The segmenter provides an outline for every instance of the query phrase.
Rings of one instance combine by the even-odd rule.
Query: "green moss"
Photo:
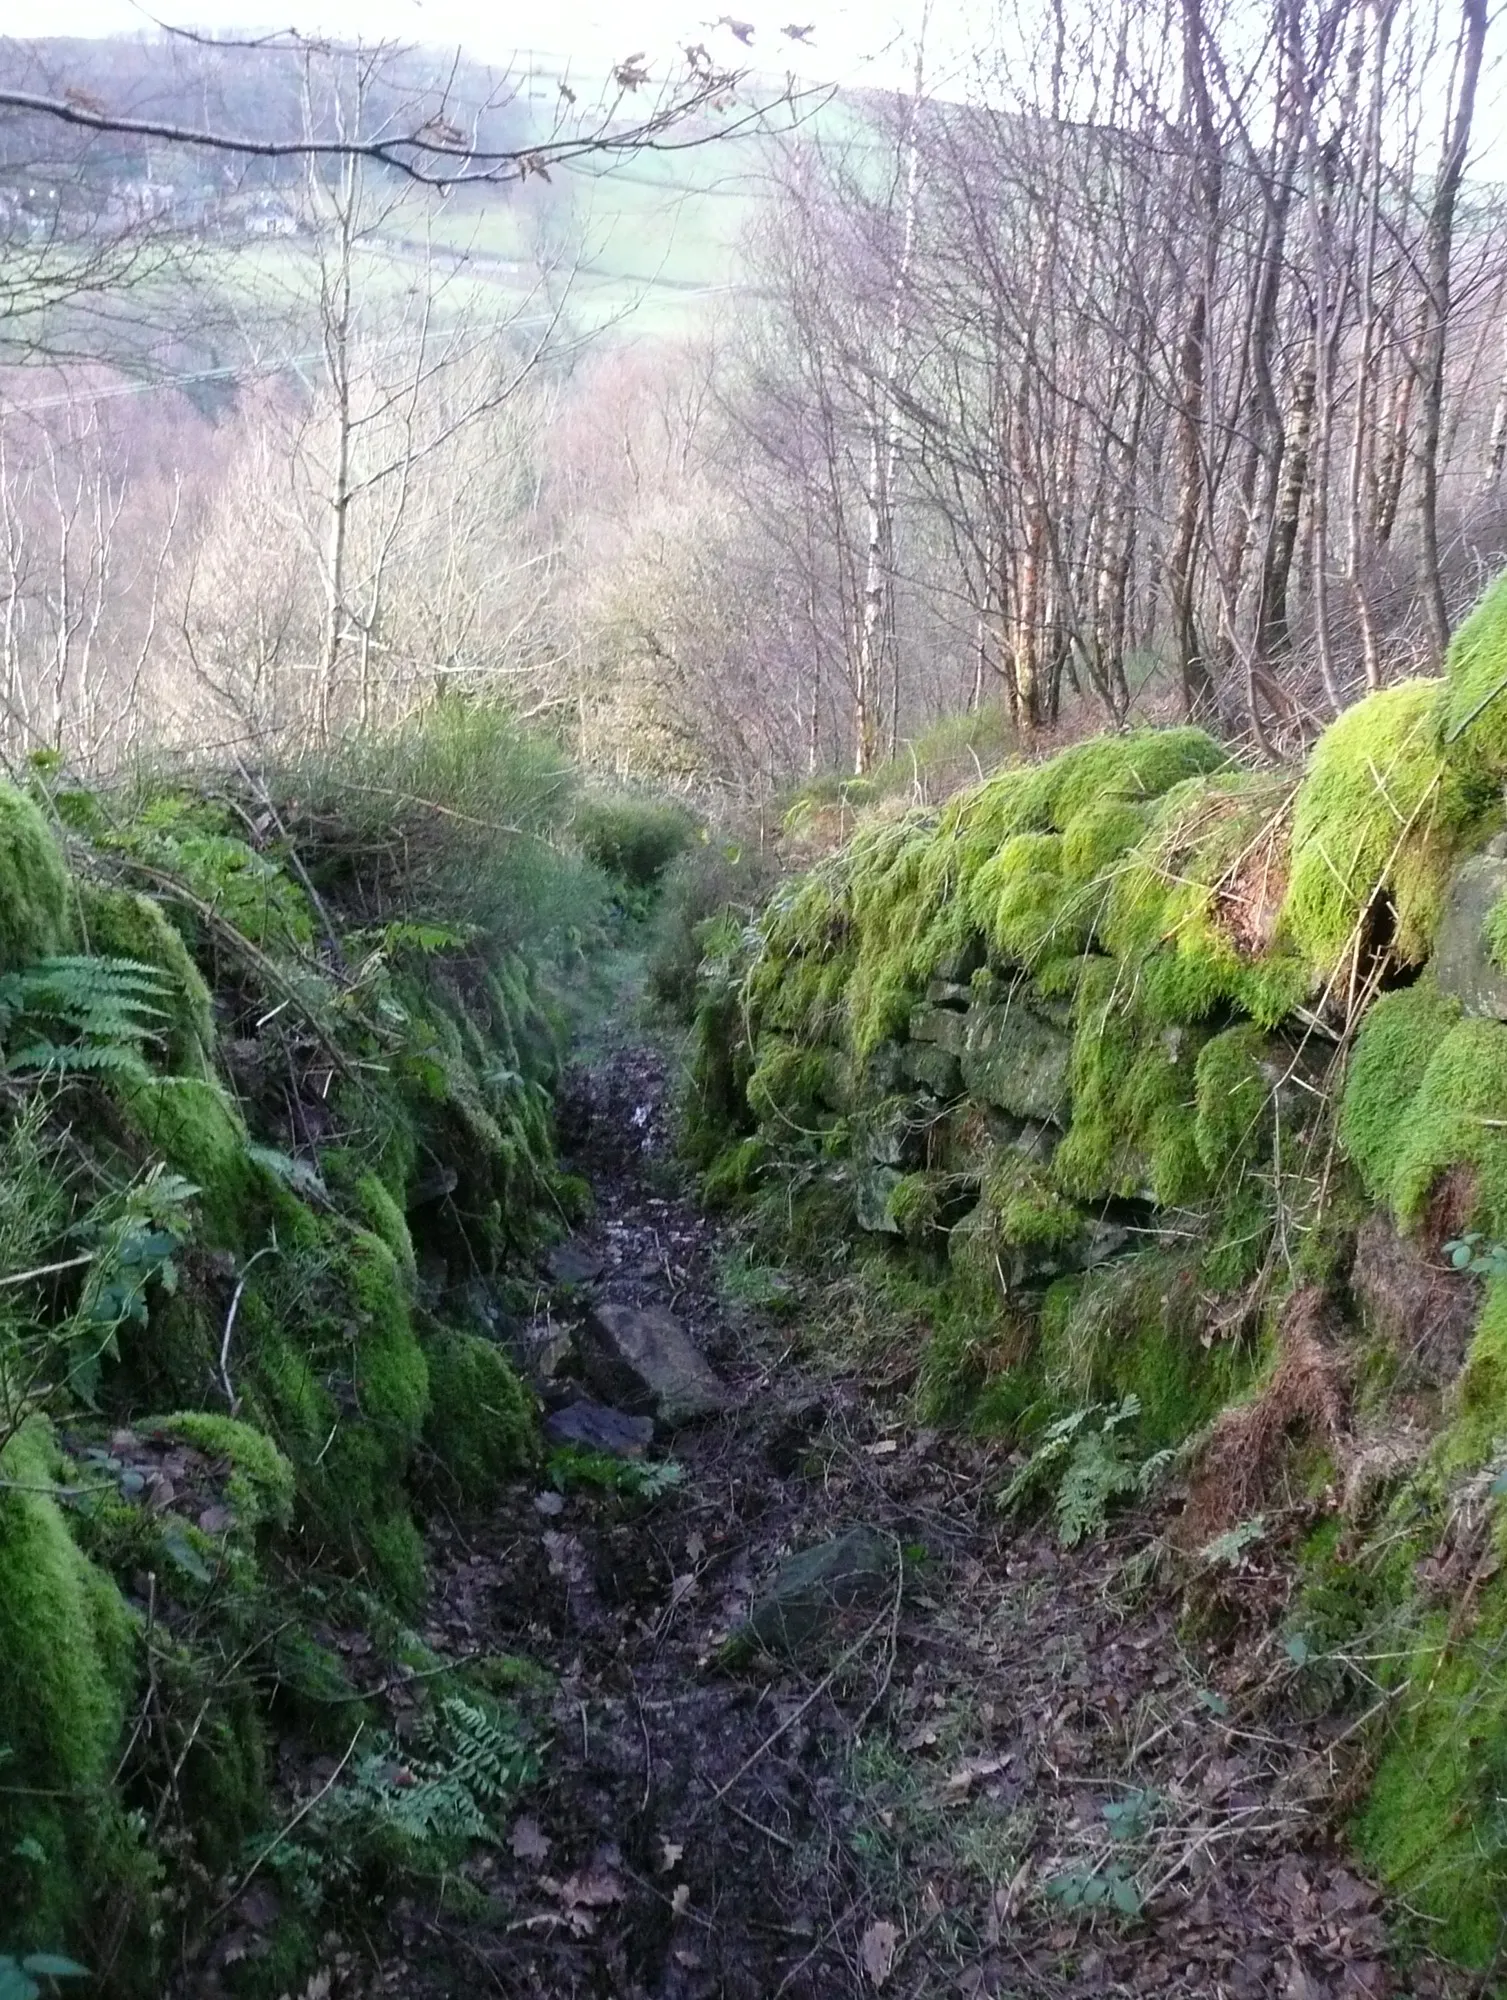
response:
[[[405,1278],[412,1280],[415,1270],[415,1256],[413,1242],[404,1210],[378,1174],[366,1171],[357,1177],[354,1191],[366,1224],[389,1248]]]
[[[921,1243],[931,1236],[938,1226],[942,1210],[946,1180],[933,1173],[917,1172],[903,1176],[891,1190],[886,1203],[886,1215],[908,1242]]]
[[[754,1067],[746,1085],[747,1102],[757,1118],[784,1128],[788,1136],[801,1136],[816,1128],[825,1094],[827,1067],[826,1051],[821,1048],[802,1048],[784,1038],[768,1037],[759,1042]]]
[[[51,1486],[59,1461],[48,1425],[32,1416],[0,1451],[0,1478],[15,1485],[0,1489],[0,1660],[4,1661],[5,1697],[0,1704],[0,1761],[5,1767],[0,1796],[0,1841],[8,1858],[22,1841],[35,1841],[47,1860],[29,1871],[6,1867],[20,1900],[11,1910],[6,1942],[42,1947],[76,1939],[88,1888],[89,1821],[103,1808],[135,1673],[136,1624],[111,1580],[78,1549]]]
[[[1507,1281],[1499,1277],[1488,1281],[1465,1362],[1453,1392],[1450,1423],[1435,1448],[1436,1460],[1442,1473],[1474,1472],[1507,1444]]]
[[[1419,964],[1427,957],[1448,876],[1466,832],[1479,822],[1491,800],[1440,752],[1435,731],[1438,683],[1416,679],[1376,692],[1346,711],[1324,731],[1313,750],[1294,808],[1289,882],[1282,913],[1283,928],[1318,974],[1327,980],[1341,973],[1362,934],[1363,921],[1378,897],[1389,897],[1394,927],[1391,950],[1403,964]]]
[[[1433,718],[1442,752],[1454,768],[1484,785],[1498,784],[1507,767],[1507,578],[1507,571],[1495,579],[1455,633],[1448,653],[1444,682],[1437,687]]]
[[[1384,1201],[1390,1193],[1404,1139],[1408,1113],[1432,1056],[1460,1018],[1459,1002],[1442,995],[1427,976],[1407,989],[1384,995],[1371,1006],[1362,1023],[1346,1074],[1339,1114],[1339,1136],[1371,1197]]]
[[[124,958],[153,966],[165,977],[168,1020],[164,1031],[163,1066],[175,1074],[202,1079],[211,1078],[215,1028],[211,995],[179,932],[153,898],[122,889],[108,889],[80,881],[77,890],[81,933],[89,951],[100,955]]]
[[[232,1469],[226,1492],[242,1529],[250,1533],[263,1523],[286,1528],[292,1517],[295,1492],[295,1472],[290,1462],[266,1434],[249,1424],[219,1414],[200,1411],[182,1411],[144,1423],[141,1428],[149,1434],[160,1433],[178,1439],[211,1457],[228,1460]]]
[[[1047,1295],[1042,1315],[1039,1363],[1044,1385],[1055,1407],[1068,1409],[1135,1396],[1142,1405],[1137,1434],[1152,1449],[1181,1445],[1250,1382],[1255,1363],[1249,1348],[1227,1341],[1206,1345],[1203,1339],[1206,1291],[1197,1263],[1187,1257],[1152,1249],[1055,1284]]]
[[[183,1075],[112,1078],[112,1089],[122,1110],[148,1146],[200,1189],[200,1202],[211,1242],[222,1247],[236,1247],[246,1241],[248,1220],[258,1212],[259,1175],[249,1156],[247,1130],[225,1091],[216,1083]]]
[[[384,1508],[378,1502],[361,1519],[361,1537],[372,1566],[397,1606],[412,1612],[422,1603],[425,1581],[425,1552],[421,1535],[405,1505],[388,1503]]]
[[[1200,1022],[1224,1003],[1234,1001],[1263,1024],[1279,1021],[1312,982],[1301,963],[1282,953],[1251,948],[1274,929],[1292,790],[1290,779],[1272,774],[1225,770],[1187,780],[1169,790],[1153,812],[1146,837],[1113,872],[1101,928],[1103,945],[1125,962],[1125,979],[1148,1018],[1167,1024]],[[1246,943],[1238,945],[1231,926],[1238,914]]]
[[[1072,1121],[1052,1164],[1053,1178],[1066,1192],[1081,1200],[1150,1195],[1165,1205],[1181,1205],[1206,1192],[1208,1176],[1198,1146],[1194,1064],[1200,1041],[1194,1029],[1160,1026],[1142,1014],[1122,968],[1110,959],[1087,962],[1079,982],[1072,1064]]]
[[[400,1268],[389,1246],[371,1232],[356,1230],[341,1260],[358,1326],[353,1377],[362,1417],[387,1437],[395,1450],[403,1455],[418,1441],[429,1406],[429,1382],[426,1358],[411,1325],[407,1288]]]
[[[717,1155],[702,1175],[700,1185],[703,1200],[712,1208],[730,1208],[756,1190],[769,1155],[769,1146],[764,1138],[754,1135],[736,1141]]]
[[[68,949],[74,941],[72,921],[72,883],[58,846],[37,804],[12,786],[0,781],[0,972],[11,970]]]
[[[1433,1047],[1405,1114],[1401,1116],[1386,1189],[1395,1215],[1405,1227],[1418,1222],[1439,1179],[1452,1168],[1465,1168],[1469,1191],[1469,1220],[1493,1241],[1507,1240],[1507,1131],[1501,1123],[1507,1103],[1507,1027],[1493,1021],[1468,1019],[1457,1022]]]
[[[503,1484],[525,1472],[537,1459],[537,1412],[533,1397],[494,1343],[470,1333],[444,1329],[426,1347],[431,1399],[423,1437],[465,1506],[479,1506],[492,1499]]]
[[[1484,1587],[1472,1630],[1453,1631],[1446,1611],[1430,1612],[1417,1625],[1409,1655],[1384,1667],[1385,1684],[1407,1683],[1366,1800],[1352,1827],[1361,1855],[1389,1888],[1432,1919],[1430,1942],[1437,1949],[1479,1968],[1496,1962],[1500,1951],[1503,1907],[1507,1904],[1507,1821],[1501,1802],[1507,1790],[1507,1679],[1499,1666],[1507,1645],[1507,1590],[1499,1577]]]
[[[1213,1036],[1199,1052],[1195,1069],[1196,1116],[1195,1139],[1200,1158],[1212,1178],[1228,1183],[1238,1176],[1242,1165],[1265,1152],[1273,1104],[1272,1087],[1261,1065],[1268,1054],[1268,1042],[1261,1030],[1247,1025]]]

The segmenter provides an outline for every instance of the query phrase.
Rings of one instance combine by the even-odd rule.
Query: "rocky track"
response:
[[[514,1336],[542,1370],[556,1411],[603,1405],[600,1308],[670,1316],[719,1377],[721,1408],[655,1439],[641,1463],[678,1466],[680,1480],[647,1499],[570,1483],[516,1492],[492,1520],[436,1532],[426,1640],[445,1654],[511,1653],[539,1660],[552,1675],[544,1778],[520,1803],[505,1844],[472,1864],[467,1914],[415,1897],[346,1966],[335,1990],[417,1996],[497,1994],[548,2000],[828,2000],[847,1995],[1198,1995],[1295,2000],[1465,1992],[1390,1925],[1379,1896],[1347,1866],[1329,1830],[1355,1744],[1295,1685],[1293,1663],[1237,1635],[1194,1658],[1159,1572],[1158,1520],[1125,1519],[1108,1538],[1065,1553],[1048,1532],[1004,1522],[994,1501],[1008,1473],[1001,1451],[914,1428],[888,1383],[814,1373],[801,1309],[767,1318],[728,1303],[715,1227],[688,1202],[670,1165],[661,1059],[625,1043],[576,1076],[561,1108],[566,1150],[595,1188],[596,1216],[542,1277],[534,1320]],[[776,1651],[726,1642],[749,1620],[769,1634],[770,1581],[793,1551],[823,1550],[854,1529],[874,1560],[786,1581]],[[1239,1576],[1246,1596],[1276,1585],[1253,1567]]]

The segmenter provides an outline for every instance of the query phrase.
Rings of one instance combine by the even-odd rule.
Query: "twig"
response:
[[[210,1926],[230,1908],[243,1893],[267,1859],[332,1789],[352,1756],[366,1725],[364,1720],[359,1723],[345,1752],[323,1785],[305,1801],[264,1847],[242,1877],[217,1907],[209,1919]]]
[[[689,1823],[693,1824],[711,1807],[719,1803],[726,1795],[754,1766],[809,1710],[832,1683],[844,1665],[859,1652],[890,1614],[887,1606],[870,1623],[859,1637],[838,1658],[805,1699],[744,1761],[727,1781],[713,1793],[704,1806],[694,1815]]]
[[[84,1266],[95,1261],[96,1253],[91,1252],[5,1276],[0,1278],[0,1287],[14,1286]]]
[[[275,1242],[263,1246],[251,1255],[244,1266],[233,1292],[223,1332],[219,1358],[219,1377],[232,1416],[237,1415],[239,1400],[233,1389],[228,1372],[228,1364],[231,1340],[237,1316],[252,1268],[260,1258],[275,1253],[278,1247]]]
[[[895,1586],[890,1609],[890,1622],[886,1660],[883,1674],[879,1685],[853,1729],[854,1738],[860,1737],[865,1727],[884,1699],[891,1685],[897,1654],[899,1621],[904,1579],[904,1558],[897,1539],[892,1533],[891,1539],[895,1547],[896,1573]]]

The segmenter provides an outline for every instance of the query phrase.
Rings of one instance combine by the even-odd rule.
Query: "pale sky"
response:
[[[526,67],[531,52],[553,69],[567,56],[592,70],[642,49],[650,56],[681,67],[681,46],[704,41],[715,61],[766,75],[793,71],[803,83],[895,87],[907,80],[913,63],[916,36],[927,16],[928,67],[939,85],[949,68],[956,70],[973,38],[965,31],[972,0],[882,0],[875,6],[856,0],[794,0],[776,7],[767,0],[591,0],[550,0],[548,7],[517,9],[457,0],[280,0],[195,0],[183,9],[136,5],[134,0],[50,0],[44,32],[50,35],[98,36],[151,30],[157,20],[214,31],[284,28],[366,41],[393,40],[445,49],[460,46],[471,56],[500,67]],[[725,5],[734,18],[754,24],[752,47],[745,47],[711,19],[711,7]],[[809,46],[791,41],[778,32],[786,22],[815,23]]]

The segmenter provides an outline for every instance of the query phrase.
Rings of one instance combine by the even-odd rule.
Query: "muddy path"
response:
[[[1342,1725],[1271,1694],[1282,1664],[1245,1640],[1194,1656],[1180,1639],[1176,1607],[1158,1577],[1156,1521],[1131,1520],[1070,1555],[1047,1532],[1004,1522],[994,1501],[1008,1472],[1001,1451],[915,1428],[892,1384],[814,1369],[801,1305],[773,1316],[737,1305],[719,1278],[720,1236],[679,1187],[671,1163],[662,1059],[625,1040],[574,1076],[562,1104],[565,1151],[595,1187],[596,1215],[571,1244],[570,1281],[542,1285],[529,1339],[568,1353],[571,1328],[594,1300],[669,1309],[713,1365],[729,1393],[725,1412],[650,1448],[681,1480],[649,1500],[583,1487],[518,1491],[489,1522],[439,1528],[425,1640],[447,1656],[516,1652],[550,1670],[544,1778],[521,1799],[506,1842],[472,1864],[465,1912],[417,1897],[392,1912],[351,1990],[411,1995],[493,1994],[559,2000],[826,2000],[838,1995],[1036,1995],[1421,1996],[1470,1990],[1418,1956],[1329,1832],[1350,1749]],[[718,1648],[782,1558],[860,1525],[890,1539],[901,1579],[789,1656],[724,1665]]]

